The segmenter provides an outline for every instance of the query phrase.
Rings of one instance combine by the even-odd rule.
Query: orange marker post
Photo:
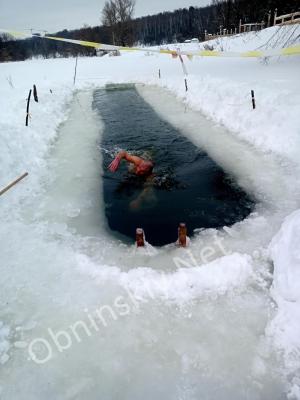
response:
[[[178,230],[178,245],[181,247],[187,247],[187,228],[185,223],[180,223]]]
[[[139,228],[137,228],[136,231],[136,243],[137,247],[144,247],[145,245],[145,240],[144,233],[143,229]]]

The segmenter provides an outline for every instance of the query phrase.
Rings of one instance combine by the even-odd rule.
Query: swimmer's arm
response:
[[[127,161],[131,163],[132,163],[137,166],[141,164],[143,161],[143,159],[137,156],[135,156],[131,155],[124,151],[125,152],[121,152],[122,155],[120,156],[123,158]]]
[[[120,151],[110,165],[108,167],[111,172],[115,172],[118,169],[122,159],[124,159],[129,162],[134,164],[136,166],[140,165],[141,162],[143,162],[143,159],[139,157],[130,155],[126,152],[124,151]]]

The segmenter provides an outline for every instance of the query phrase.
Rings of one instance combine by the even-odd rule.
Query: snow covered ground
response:
[[[99,398],[99,391],[103,398],[200,398],[282,398],[282,390],[292,399],[300,399],[300,356],[299,239],[300,143],[299,110],[300,99],[299,56],[264,60],[248,59],[196,58],[185,62],[189,74],[187,78],[189,90],[185,91],[184,78],[180,62],[163,55],[124,52],[121,57],[79,58],[76,83],[73,87],[75,59],[37,60],[0,64],[0,139],[1,151],[0,188],[25,171],[29,172],[28,178],[1,198],[1,219],[0,366],[0,395],[3,399],[24,398]],[[190,252],[172,247],[136,252],[135,248],[121,244],[107,234],[103,216],[95,211],[96,188],[101,186],[101,156],[96,144],[103,123],[91,110],[92,90],[108,83],[137,82],[139,92],[161,116],[176,126],[236,178],[240,185],[257,198],[256,211],[244,221],[229,228],[202,231],[192,240]],[[89,315],[89,326],[93,326],[92,311],[100,304],[114,304],[121,321],[115,321],[99,336],[86,339],[71,348],[65,341],[66,352],[56,351],[53,358],[43,367],[28,361],[30,345],[35,338],[48,338],[50,329],[57,332]],[[300,26],[270,29],[213,42],[214,48],[237,51],[284,46],[295,42],[300,33]],[[26,100],[31,84],[37,84],[40,102],[31,104],[31,119],[29,128],[24,127]],[[250,90],[255,90],[257,109],[252,110]],[[132,312],[126,313],[125,300],[133,304]],[[43,359],[46,350],[37,348],[36,354]],[[198,44],[180,45],[187,49]],[[100,352],[101,364],[94,355]],[[98,374],[101,382],[94,383]]]
[[[189,50],[201,50],[209,48],[219,51],[242,52],[256,50],[261,50],[278,49],[300,43],[299,42],[299,25],[296,24],[290,27],[286,26],[281,26],[271,27],[262,31],[255,32],[255,31],[244,34],[239,34],[229,37],[221,37],[197,44],[178,44],[182,49]]]

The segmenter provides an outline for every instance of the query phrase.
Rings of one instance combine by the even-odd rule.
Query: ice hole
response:
[[[136,228],[140,227],[144,229],[147,241],[156,246],[162,246],[176,241],[179,222],[186,222],[188,229],[188,233],[191,237],[195,229],[229,226],[247,217],[254,207],[254,200],[238,186],[234,179],[210,158],[207,153],[192,143],[177,129],[162,119],[140,95],[133,85],[110,85],[104,89],[95,90],[93,106],[99,113],[104,123],[104,128],[100,147],[103,154],[103,186],[105,213],[109,227],[118,237],[122,237],[125,241],[134,240]],[[141,178],[130,172],[127,163],[123,161],[117,173],[113,174],[107,168],[113,158],[120,149],[154,162],[153,176],[149,179]]]

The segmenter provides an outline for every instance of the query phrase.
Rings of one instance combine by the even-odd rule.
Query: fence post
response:
[[[161,70],[159,68],[159,79],[161,79]]]
[[[256,107],[255,97],[254,90],[251,90],[251,94],[252,100],[253,109],[257,108]]]
[[[33,94],[35,102],[38,102],[38,97],[36,85],[34,83],[33,88]]]
[[[239,25],[239,33],[241,33],[241,30],[242,22],[240,18]]]
[[[276,7],[274,14],[274,21],[273,25],[275,26],[276,25],[277,13],[277,9]]]
[[[267,27],[270,27],[271,19],[271,10],[269,10],[268,14],[268,18]]]
[[[29,94],[27,100],[26,116],[26,121],[25,125],[28,126],[29,116],[30,101],[31,97],[32,90],[30,88]]]

